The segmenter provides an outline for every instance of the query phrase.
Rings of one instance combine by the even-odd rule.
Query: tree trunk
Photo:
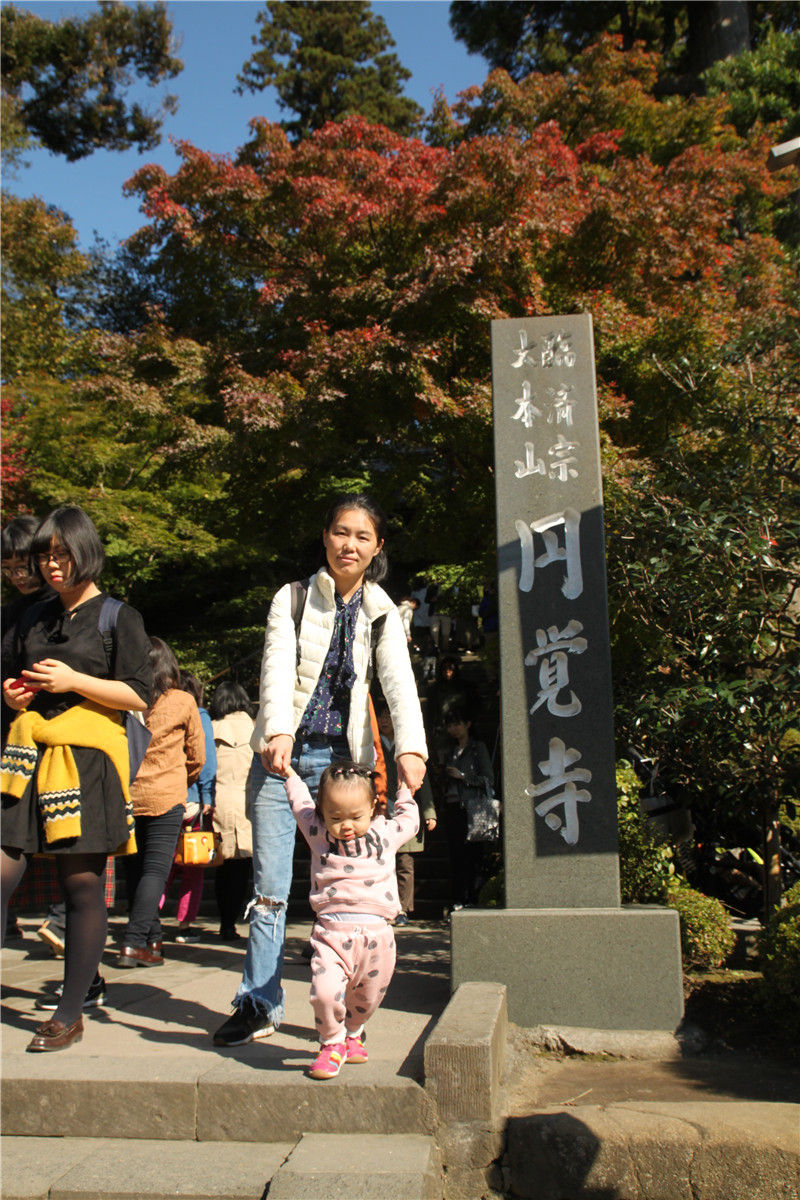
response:
[[[766,925],[775,909],[780,902],[782,893],[780,825],[773,809],[770,813],[764,812],[763,821],[764,893],[764,924]]]
[[[715,61],[735,56],[749,49],[750,39],[748,8],[746,0],[695,0],[686,5],[688,21],[688,32],[687,37],[690,73],[696,78]]]

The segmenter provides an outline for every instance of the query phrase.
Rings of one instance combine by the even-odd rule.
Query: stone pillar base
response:
[[[682,972],[678,915],[674,910],[652,906],[632,906],[616,909],[468,909],[453,913],[451,920],[451,980],[453,992],[465,982],[484,981],[506,985],[509,1020],[521,1026],[573,1026],[596,1029],[663,1030],[674,1032],[683,1016]]]

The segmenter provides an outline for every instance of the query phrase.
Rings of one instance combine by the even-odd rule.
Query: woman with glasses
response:
[[[1,538],[2,546],[1,557],[3,585],[14,589],[14,598],[2,606],[2,661],[8,663],[13,652],[14,634],[17,624],[31,606],[49,595],[49,590],[32,568],[30,560],[30,547],[40,519],[32,515],[23,515],[13,519],[3,528]],[[2,745],[5,746],[6,738],[14,713],[2,699]]]
[[[107,855],[132,853],[135,849],[130,793],[128,746],[122,713],[126,710],[144,711],[149,703],[152,680],[149,642],[139,613],[123,603],[108,645],[98,626],[105,595],[98,585],[104,562],[103,548],[93,523],[79,507],[56,508],[38,527],[31,546],[31,560],[38,581],[52,589],[53,597],[32,608],[17,628],[13,658],[4,668],[3,695],[15,714],[2,760],[2,848],[0,862],[3,908],[22,877],[30,854],[41,853],[54,856],[66,904],[66,937],[64,983],[54,1015],[37,1029],[28,1051],[57,1051],[82,1038],[81,1011],[105,946],[107,927],[104,880]]]
[[[287,903],[291,882],[296,827],[283,784],[292,769],[315,799],[323,770],[338,760],[374,763],[375,753],[368,698],[374,668],[393,716],[398,783],[414,794],[424,779],[427,754],[422,717],[402,621],[393,602],[379,585],[388,572],[384,543],[385,518],[373,500],[363,495],[337,497],[324,519],[322,566],[304,585],[287,584],[276,593],[268,615],[260,684],[260,705],[251,744],[254,751],[250,787],[253,840],[254,897],[248,907],[250,925],[243,979],[234,1001],[235,1012],[214,1035],[215,1045],[236,1046],[271,1035],[283,1017],[284,999],[281,984]]]

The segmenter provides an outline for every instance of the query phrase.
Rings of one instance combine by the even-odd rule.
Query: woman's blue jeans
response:
[[[284,953],[286,909],[291,886],[296,825],[285,791],[285,778],[266,772],[257,754],[253,761],[250,779],[250,812],[253,836],[253,875],[254,895],[248,907],[250,926],[242,981],[233,1003],[238,1009],[246,999],[277,1028],[284,1016],[284,991],[281,985]],[[315,799],[322,771],[335,760],[351,757],[346,740],[319,735],[307,735],[294,742],[292,765]]]

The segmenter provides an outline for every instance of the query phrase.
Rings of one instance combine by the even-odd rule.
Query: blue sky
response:
[[[30,165],[5,181],[5,187],[22,196],[36,195],[64,210],[73,220],[84,248],[91,246],[95,233],[113,245],[143,224],[137,199],[123,197],[122,185],[143,163],[158,162],[171,172],[178,166],[167,136],[186,140],[212,153],[231,153],[248,138],[248,121],[259,114],[276,121],[281,118],[272,90],[240,96],[233,91],[237,74],[252,51],[251,38],[256,31],[256,15],[264,6],[257,0],[172,0],[167,6],[179,44],[176,54],[185,61],[183,73],[160,90],[141,86],[132,93],[155,109],[161,96],[169,91],[179,96],[178,112],[165,122],[162,145],[141,155],[134,151],[119,153],[99,151],[74,165],[41,149],[25,156]],[[412,75],[404,90],[427,111],[439,86],[451,102],[462,89],[483,81],[488,70],[482,58],[468,54],[449,32],[449,0],[378,0],[372,8],[383,17],[396,44],[395,53]],[[17,5],[50,20],[92,10],[93,3],[62,3],[58,0],[17,1]]]

